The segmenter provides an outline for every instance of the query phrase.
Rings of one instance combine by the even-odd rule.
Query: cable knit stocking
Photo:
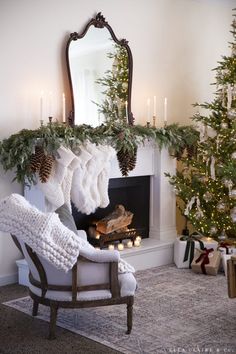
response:
[[[86,181],[85,174],[86,176],[87,165],[88,161],[92,158],[91,154],[82,146],[80,146],[80,152],[78,156],[77,157],[79,161],[79,166],[75,169],[72,180],[71,197],[72,200],[76,208],[80,211],[82,210],[86,202],[87,196],[87,192],[85,187]]]
[[[103,169],[107,158],[107,154],[101,148],[101,146],[96,146],[95,144],[87,143],[85,146],[86,150],[92,155],[92,158],[88,161],[87,165],[87,169],[86,173],[84,177],[84,185],[86,189],[87,197],[86,202],[83,208],[82,207],[82,212],[88,215],[94,212],[101,202],[100,194],[98,188],[98,176]]]
[[[75,155],[74,154],[74,158],[68,167],[66,175],[62,183],[62,189],[64,197],[64,201],[67,206],[68,206],[70,211],[72,211],[71,208],[71,192],[73,175],[75,170],[80,166],[80,162],[79,158]]]
[[[106,208],[109,204],[108,188],[109,182],[110,169],[111,165],[111,160],[115,157],[116,153],[115,149],[110,146],[101,146],[100,149],[103,150],[106,155],[106,160],[104,166],[102,170],[98,176],[97,184],[99,193],[100,195],[100,203],[98,206],[102,208]]]
[[[62,183],[67,173],[68,166],[70,165],[75,157],[72,151],[62,146],[57,150],[60,158],[57,158],[53,166],[52,172],[49,179],[46,183],[42,183],[38,180],[39,187],[44,194],[46,199],[52,206],[52,210],[56,209],[65,203],[65,199],[64,194],[62,187]]]

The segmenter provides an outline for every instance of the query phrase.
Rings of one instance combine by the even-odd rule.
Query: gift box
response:
[[[236,249],[234,244],[231,240],[227,240],[225,241],[219,242],[218,246],[218,250],[223,254],[229,255],[232,254],[236,254]]]
[[[177,268],[190,268],[192,261],[196,251],[196,249],[205,248],[209,249],[210,248],[217,249],[218,245],[218,242],[210,238],[202,237],[199,239],[196,238],[191,236],[180,236],[182,237],[177,237],[174,244],[174,263],[176,264]],[[202,241],[202,245],[201,247],[201,243]]]
[[[231,258],[232,254],[221,254],[221,257],[222,267],[224,271],[225,276],[227,276],[227,260]]]
[[[193,260],[192,265],[191,263],[192,270],[196,273],[201,273],[211,275],[217,275],[219,269],[221,258],[221,253],[218,251],[213,249],[213,248],[209,249],[205,248],[204,250],[197,250],[197,253]]]

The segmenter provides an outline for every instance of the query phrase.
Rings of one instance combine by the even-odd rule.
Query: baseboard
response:
[[[0,286],[8,285],[9,284],[13,284],[18,282],[18,274],[16,273],[13,274],[4,276],[0,276]]]

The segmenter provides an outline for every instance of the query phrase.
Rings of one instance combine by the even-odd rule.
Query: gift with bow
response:
[[[221,257],[221,256],[220,252],[211,248],[210,249],[204,248],[204,250],[198,249],[197,250],[198,254],[194,258],[192,262],[192,270],[197,273],[207,274],[210,275],[217,275],[220,263]]]

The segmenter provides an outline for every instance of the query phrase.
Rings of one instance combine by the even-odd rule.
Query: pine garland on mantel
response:
[[[138,144],[144,143],[147,139],[156,142],[160,149],[163,147],[169,148],[170,154],[176,158],[184,149],[190,147],[195,144],[198,138],[198,132],[191,126],[180,126],[176,124],[169,125],[164,128],[147,127],[139,125],[130,125],[112,122],[105,125],[101,125],[95,128],[87,125],[69,126],[63,124],[55,123],[44,125],[34,130],[30,130],[24,129],[19,132],[0,142],[0,161],[5,171],[12,170],[16,171],[14,180],[22,183],[27,180],[31,183],[35,183],[35,165],[30,165],[34,159],[36,147],[42,147],[45,157],[57,157],[57,150],[61,144],[69,148],[73,151],[76,152],[81,144],[87,140],[93,143],[111,145],[118,152],[122,151],[123,154],[127,153],[128,156],[134,156],[134,162]]]

